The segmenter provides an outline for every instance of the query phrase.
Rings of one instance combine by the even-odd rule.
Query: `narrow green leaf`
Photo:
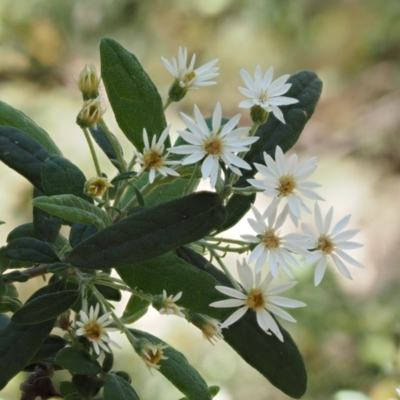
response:
[[[190,195],[137,212],[90,237],[76,246],[64,261],[79,268],[98,269],[133,265],[166,253],[180,246],[200,239],[215,229],[224,221],[226,214],[218,194],[210,192],[197,192]]]
[[[168,358],[162,360],[157,364],[161,367],[158,371],[162,374],[179,390],[190,400],[211,400],[212,396],[209,391],[206,383],[202,377],[194,367],[190,365],[185,356],[180,352],[176,350],[160,339],[148,333],[134,329],[130,329],[134,336],[140,339],[146,339],[157,345],[167,345],[167,348],[163,349],[163,354]]]
[[[103,395],[104,400],[139,400],[139,397],[136,392],[130,384],[126,381],[120,377],[114,374],[107,374],[106,376]]]
[[[42,182],[45,195],[50,196],[66,194],[74,195],[83,199],[90,203],[94,203],[91,197],[84,194],[84,186],[86,179],[83,173],[78,167],[68,160],[61,156],[55,155],[46,159],[42,166],[41,174],[42,176]]]
[[[305,393],[307,386],[307,375],[302,357],[296,345],[287,331],[279,325],[284,339],[283,343],[273,335],[268,335],[259,327],[254,313],[248,312],[241,319],[223,331],[224,339],[244,360],[258,371],[274,385],[286,394],[294,398],[299,398]],[[225,275],[211,264],[202,256],[187,248],[180,248],[178,254],[186,261],[212,276],[225,286],[232,286],[230,282]],[[220,309],[209,307],[208,315],[223,321],[232,313],[232,309]]]
[[[9,381],[19,372],[21,371],[38,350],[51,331],[55,323],[56,319],[46,321],[32,325],[18,325],[11,321],[0,333],[0,390],[4,388]],[[63,283],[59,281],[40,289],[36,292],[27,300],[26,304],[35,299],[39,295],[50,294],[62,289]]]
[[[34,238],[25,237],[13,240],[5,247],[4,255],[12,260],[23,261],[34,263],[52,263],[60,261],[57,255],[53,249],[46,243]]]
[[[14,108],[8,104],[4,102],[0,101],[0,125],[6,126],[10,126],[18,129],[24,132],[39,143],[48,153],[53,154],[57,154],[61,155],[61,152],[51,138],[48,133],[38,126],[35,122],[22,112]]]
[[[68,370],[73,374],[86,375],[96,375],[102,372],[100,364],[95,360],[91,358],[90,354],[84,351],[74,347],[65,347],[58,352],[55,358],[55,362],[62,367]]]
[[[150,302],[139,297],[135,295],[131,295],[129,300],[123,313],[121,321],[125,324],[130,324],[141,318],[141,317],[147,313]]]
[[[103,38],[100,45],[101,67],[101,73],[105,88],[119,126],[123,132],[139,151],[142,151],[144,146],[143,139],[143,128],[146,128],[148,134],[150,139],[155,135],[160,136],[166,125],[163,107],[161,99],[156,87],[135,56],[114,40],[109,38]],[[168,138],[165,142],[165,147],[170,147],[170,142]]]
[[[117,302],[121,301],[122,297],[121,291],[112,287],[101,284],[101,280],[97,280],[98,284],[94,285],[97,289],[103,296],[105,298],[108,300]]]
[[[87,225],[94,224],[99,229],[103,229],[112,223],[110,216],[103,210],[72,194],[63,194],[49,197],[45,196],[35,198],[32,202],[33,205],[51,214],[71,222],[79,222]]]
[[[68,290],[55,293],[45,294],[27,303],[13,315],[12,320],[15,323],[21,325],[29,325],[57,318],[61,314],[71,308],[77,300],[79,296],[79,291],[72,291]]]
[[[7,126],[0,126],[0,160],[30,181],[34,186],[43,191],[41,176],[41,168],[43,163],[50,155],[37,141],[33,139],[27,134],[15,128]]]
[[[252,178],[257,171],[254,166],[254,162],[264,164],[263,153],[265,152],[274,158],[276,146],[280,146],[285,153],[297,142],[306,124],[314,112],[322,91],[322,82],[314,72],[310,71],[301,71],[291,76],[287,82],[293,85],[285,95],[300,100],[295,104],[281,108],[285,118],[286,124],[283,124],[270,113],[267,122],[258,129],[255,135],[260,138],[251,147],[244,159],[254,168],[249,171],[242,170],[243,175],[238,181],[235,186],[242,187],[249,186],[247,179]],[[228,216],[224,224],[219,229],[219,233],[235,225],[247,212],[250,208],[250,204],[254,202],[255,196],[244,196],[235,194],[227,201]]]

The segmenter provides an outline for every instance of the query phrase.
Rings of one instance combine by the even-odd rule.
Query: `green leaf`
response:
[[[33,205],[51,214],[71,222],[79,222],[87,225],[94,224],[98,229],[102,229],[111,224],[112,221],[109,215],[103,210],[72,194],[63,194],[49,197],[45,196],[35,198],[32,202]]]
[[[254,166],[254,162],[262,164],[265,164],[263,156],[264,151],[274,159],[276,146],[280,146],[285,153],[297,142],[306,124],[313,114],[322,91],[322,82],[314,72],[310,71],[301,71],[291,76],[287,82],[293,85],[285,95],[300,100],[295,104],[281,108],[285,118],[286,124],[283,124],[270,113],[266,123],[259,127],[255,135],[260,138],[251,147],[244,159],[254,168],[249,171],[242,170],[243,175],[238,181],[235,186],[240,187],[250,186],[246,179],[252,178],[257,171]],[[219,233],[235,225],[247,212],[250,208],[250,204],[254,202],[255,196],[243,196],[236,193],[227,201],[228,217],[223,225],[219,229]]]
[[[123,313],[121,320],[124,324],[130,324],[134,322],[139,319],[147,313],[150,302],[139,297],[135,295],[131,295],[129,300]]]
[[[248,312],[241,319],[223,331],[224,339],[245,361],[256,369],[274,385],[286,394],[294,398],[299,398],[305,393],[307,386],[307,375],[302,357],[296,345],[287,331],[278,324],[284,339],[283,343],[273,335],[268,335],[259,327],[254,313]],[[231,283],[223,273],[212,265],[202,256],[187,248],[181,248],[178,253],[183,259],[205,272],[211,275],[223,285],[232,287]],[[232,313],[232,309],[220,309],[209,307],[209,311],[205,314],[220,320],[224,320]]]
[[[57,255],[53,249],[46,243],[34,238],[26,237],[13,240],[5,247],[5,256],[12,260],[25,261],[35,263],[52,263],[60,261]]]
[[[214,230],[224,221],[226,214],[218,194],[210,192],[197,192],[190,195],[137,212],[81,242],[74,248],[64,261],[79,268],[98,269],[125,266],[130,266],[154,258],[180,246],[200,239]]]
[[[140,339],[146,339],[152,343],[158,345],[167,345],[167,348],[163,349],[163,354],[168,358],[160,360],[158,364],[160,368],[158,371],[162,374],[179,390],[190,400],[211,400],[212,396],[205,381],[194,367],[190,365],[185,356],[180,352],[171,347],[166,343],[158,338],[148,333],[134,329],[130,329],[134,336]]]
[[[34,186],[43,191],[41,176],[41,168],[43,163],[50,155],[41,145],[27,134],[17,129],[10,127],[0,126],[0,160],[30,181]]]
[[[13,315],[12,320],[14,323],[22,325],[29,325],[45,321],[56,318],[61,314],[71,308],[78,298],[80,292],[67,290],[55,293],[45,294],[27,303]]]
[[[10,126],[18,129],[24,132],[40,144],[48,153],[53,154],[61,154],[61,152],[51,138],[47,132],[40,127],[31,119],[22,112],[16,109],[4,102],[0,101],[0,125],[6,126]]]
[[[12,320],[0,333],[0,390],[4,388],[9,381],[19,372],[22,370],[29,361],[36,353],[50,333],[55,323],[56,319],[52,319],[47,321],[31,325],[21,325],[15,324]],[[40,289],[36,292],[27,300],[26,305],[37,297],[35,296],[53,293],[62,290],[63,283],[59,281]]]
[[[101,67],[101,73],[105,88],[119,126],[128,139],[134,144],[138,151],[142,151],[144,146],[143,139],[143,128],[145,128],[151,141],[154,134],[159,137],[166,126],[166,124],[162,102],[156,87],[135,56],[114,40],[109,38],[103,38],[100,45]],[[164,143],[166,148],[170,147],[170,142],[168,137]]]
[[[41,175],[42,173],[42,182],[44,190],[44,194],[48,196],[60,195],[65,194],[74,195],[83,199],[90,203],[94,203],[91,197],[84,194],[84,186],[86,179],[84,175],[80,169],[68,160],[61,156],[55,155],[46,159],[42,166]]]
[[[107,374],[106,376],[104,388],[103,395],[104,400],[139,400],[139,397],[136,392],[130,384],[126,381],[120,377],[114,374]]]
[[[73,374],[86,375],[96,375],[102,372],[102,369],[99,363],[95,360],[91,358],[90,354],[84,351],[74,347],[65,347],[57,353],[55,358],[55,362],[62,367],[68,370]]]
[[[103,296],[105,298],[108,300],[117,302],[121,301],[122,297],[121,291],[112,287],[101,284],[101,280],[97,280],[95,286],[97,289]]]
[[[199,313],[207,314],[210,310],[209,303],[223,299],[221,295],[215,290],[215,286],[219,284],[217,280],[203,271],[186,262],[172,253],[170,253],[142,263],[133,265],[129,268],[117,268],[117,272],[127,285],[153,295],[161,295],[164,288],[168,295],[175,295],[182,290],[183,294],[178,303],[178,305]]]
[[[59,336],[55,335],[49,335],[45,340],[33,357],[29,360],[28,364],[31,365],[53,356],[67,345],[68,343],[66,340]]]

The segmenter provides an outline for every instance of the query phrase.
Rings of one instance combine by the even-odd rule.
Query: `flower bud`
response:
[[[181,82],[179,79],[175,79],[168,91],[169,99],[169,100],[174,102],[178,102],[185,96],[188,91],[188,88],[184,85],[182,86]]]
[[[99,87],[101,78],[97,74],[96,67],[92,64],[86,64],[84,68],[81,72],[79,76],[78,82],[78,86],[82,94],[84,101],[97,98],[99,95]]]
[[[265,109],[258,105],[254,105],[251,109],[250,111],[250,115],[253,122],[258,125],[262,125],[267,121],[269,113]]]
[[[99,97],[85,101],[81,110],[77,117],[76,123],[82,128],[88,128],[92,126],[96,129],[97,123],[105,112],[105,108],[103,107]]]

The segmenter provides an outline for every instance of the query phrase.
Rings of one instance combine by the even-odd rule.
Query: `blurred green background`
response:
[[[219,57],[220,74],[217,86],[192,92],[179,104],[174,104],[168,109],[167,118],[173,125],[172,131],[182,127],[178,111],[191,114],[196,103],[204,113],[211,113],[217,101],[221,101],[225,115],[231,117],[239,112],[237,105],[243,99],[237,88],[242,85],[238,70],[243,67],[252,73],[258,63],[264,70],[273,64],[276,76],[308,69],[315,71],[324,82],[322,98],[314,115],[291,153],[297,152],[301,159],[316,155],[320,162],[314,180],[324,184],[320,192],[326,200],[324,212],[333,204],[337,220],[348,213],[352,214],[351,226],[362,230],[355,239],[365,244],[361,250],[351,253],[365,265],[365,270],[352,269],[354,280],[349,282],[331,268],[319,287],[313,288],[311,270],[298,271],[296,278],[301,282],[288,296],[304,301],[309,305],[292,313],[299,323],[284,325],[292,334],[304,357],[309,376],[309,386],[304,400],[386,400],[397,398],[394,388],[400,384],[400,272],[400,210],[398,204],[400,193],[400,0],[338,0],[333,2],[313,0],[54,0],[1,0],[0,8],[0,99],[23,111],[50,133],[65,155],[78,165],[89,178],[94,172],[86,145],[75,120],[81,106],[81,98],[75,82],[85,63],[92,62],[99,68],[98,46],[101,37],[112,37],[137,56],[154,81],[165,101],[171,77],[163,67],[159,57],[175,57],[179,46],[187,46],[190,54],[197,53],[198,65]],[[279,400],[288,399],[241,359],[223,341],[213,346],[203,340],[199,331],[182,320],[150,312],[136,327],[147,329],[182,351],[210,384],[223,387],[216,400]],[[1,189],[0,196],[0,219],[8,222],[0,228],[2,243],[12,227],[30,220],[30,184],[6,167],[0,164]],[[142,362],[121,338],[125,351],[116,350],[116,368],[127,370],[132,376],[132,383],[144,400],[178,399],[181,395],[157,372],[151,377]],[[20,375],[0,395],[1,400],[18,400]],[[109,108],[105,118],[120,139],[124,141]],[[242,110],[241,126],[251,125],[246,112]],[[112,176],[114,168],[103,158],[102,163]],[[31,290],[44,283],[38,278],[31,282]],[[30,296],[24,284],[23,299]]]

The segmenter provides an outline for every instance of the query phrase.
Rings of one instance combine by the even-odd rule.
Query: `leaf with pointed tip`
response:
[[[99,363],[91,357],[89,353],[86,352],[75,347],[65,347],[58,352],[55,358],[55,362],[62,367],[68,370],[74,374],[85,375],[96,375],[102,372],[102,369]]]
[[[18,129],[24,132],[40,144],[48,153],[53,154],[57,154],[61,155],[61,152],[51,138],[47,132],[40,127],[31,119],[21,111],[14,108],[8,104],[4,102],[0,101],[0,125],[13,127]]]
[[[159,137],[166,127],[166,124],[162,102],[156,87],[135,56],[114,40],[109,38],[103,38],[100,45],[101,67],[101,73],[105,88],[119,126],[128,139],[134,144],[138,151],[142,151],[144,146],[143,137],[143,128],[146,128],[148,136],[152,141],[153,135]],[[166,148],[170,147],[170,142],[168,137],[164,143]]]
[[[46,196],[50,196],[66,194],[74,195],[85,200],[90,203],[93,203],[93,199],[84,193],[84,186],[86,179],[81,170],[71,162],[62,156],[55,155],[46,159],[43,163],[41,173],[42,177],[43,191]]]
[[[74,291],[68,290],[42,295],[27,303],[12,316],[12,321],[17,324],[22,325],[28,325],[38,323],[56,318],[64,312],[70,309],[78,299],[79,295],[79,291]]]
[[[121,320],[124,324],[130,324],[141,318],[141,317],[147,313],[150,302],[139,297],[133,294],[130,298],[123,313]]]
[[[35,263],[52,263],[60,261],[57,254],[50,245],[37,239],[28,237],[13,240],[5,247],[4,254],[6,257],[12,260]]]
[[[41,172],[41,168],[43,163],[50,155],[39,143],[24,132],[12,127],[0,126],[0,160],[30,181],[34,186],[43,191]]]
[[[285,96],[298,99],[298,103],[281,108],[285,119],[286,125],[277,120],[271,112],[266,123],[259,127],[255,135],[259,138],[251,147],[243,159],[252,166],[252,170],[242,170],[243,175],[238,181],[235,186],[240,187],[250,186],[246,179],[252,178],[257,171],[254,166],[254,162],[264,164],[263,153],[265,152],[274,158],[276,146],[280,146],[285,153],[297,142],[306,124],[313,114],[322,91],[322,82],[314,72],[310,71],[300,71],[289,78],[287,83],[293,84]],[[250,208],[250,204],[254,202],[255,196],[243,196],[235,193],[227,202],[228,216],[224,224],[219,229],[219,233],[235,225],[247,212]]]
[[[110,216],[103,210],[89,203],[81,198],[71,194],[62,194],[49,197],[45,196],[35,198],[32,202],[33,205],[51,214],[70,222],[77,222],[89,225],[94,224],[99,229],[103,229],[112,223],[112,221]]]
[[[158,364],[160,367],[158,371],[162,374],[179,390],[190,400],[211,400],[212,396],[209,391],[206,383],[202,377],[195,368],[191,366],[184,355],[160,339],[146,332],[135,329],[129,329],[136,338],[145,339],[156,345],[168,345],[163,351],[164,356],[168,359],[161,359]]]
[[[104,400],[140,400],[136,392],[130,384],[122,378],[117,375],[113,374],[107,374],[105,380],[103,395]]]
[[[45,359],[53,356],[66,346],[69,345],[67,341],[61,337],[56,335],[49,335],[45,340],[33,357],[28,361],[28,366],[44,360]]]
[[[219,195],[211,192],[198,192],[179,198],[135,213],[101,231],[78,244],[63,261],[79,268],[94,269],[129,266],[154,258],[180,246],[200,239],[214,230],[224,221],[226,214]]]

